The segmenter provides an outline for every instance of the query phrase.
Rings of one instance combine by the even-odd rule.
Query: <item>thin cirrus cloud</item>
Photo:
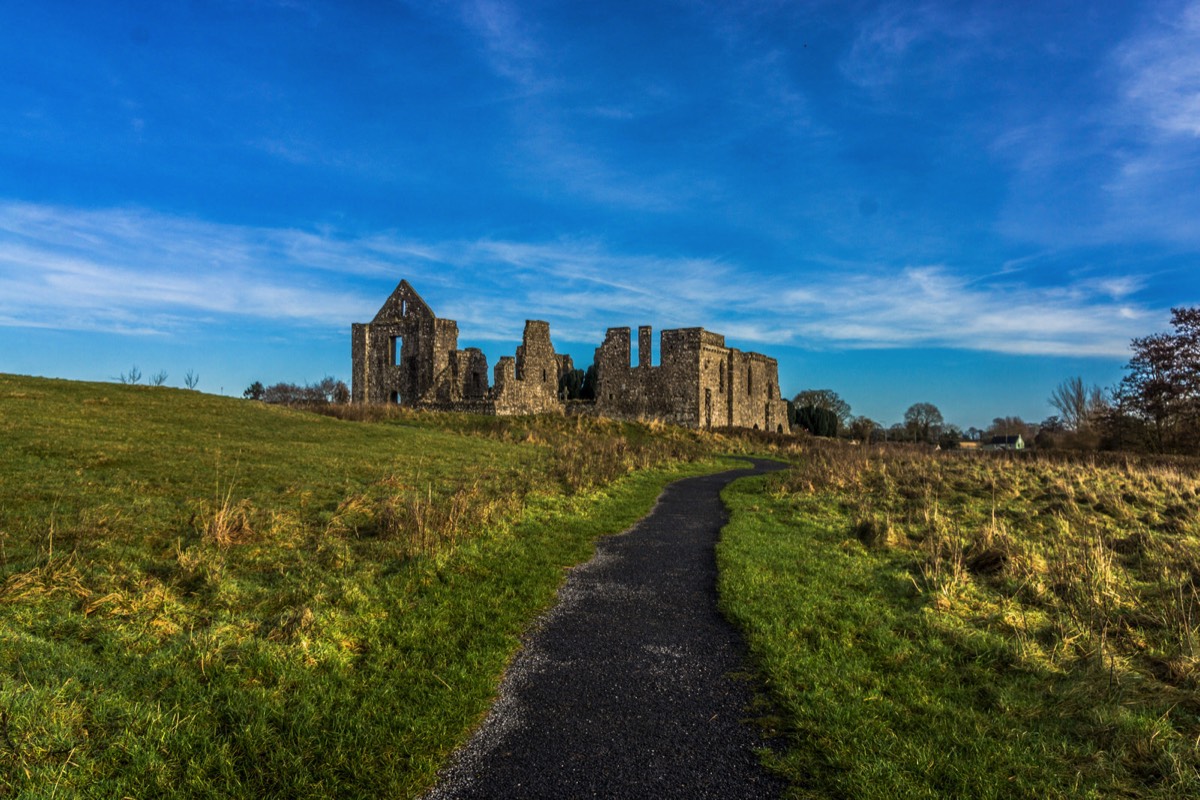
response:
[[[1193,249],[1200,241],[1194,210],[1200,201],[1200,187],[1194,177],[1200,165],[1200,1],[1179,5],[1165,5],[1098,53],[1094,66],[1063,85],[1076,101],[1003,129],[991,140],[990,151],[1013,168],[1009,197],[998,218],[998,230],[1015,239],[1058,247],[1152,244]]]
[[[933,4],[901,5],[884,5],[861,24],[854,42],[840,64],[842,74],[851,83],[863,89],[880,90],[916,72],[938,81],[952,80],[958,65],[978,55],[991,28],[987,19],[977,13],[958,15],[949,10]],[[913,50],[928,42],[940,42],[936,57],[927,57],[916,63],[908,57]]]
[[[473,0],[462,5],[460,15],[463,23],[482,43],[484,58],[494,71],[528,93],[541,92],[554,83],[539,66],[545,52],[532,34],[528,23],[521,15],[518,7],[499,0]]]
[[[1149,27],[1130,36],[1112,55],[1117,76],[1116,97],[1103,126],[1107,137],[1123,137],[1123,146],[1114,149],[1114,168],[1102,187],[1110,210],[1099,231],[1110,238],[1145,237],[1192,247],[1200,241],[1193,211],[1200,199],[1200,188],[1193,177],[1200,166],[1200,2],[1192,2],[1174,14],[1158,16]]]
[[[54,328],[134,334],[185,335],[199,325],[229,319],[334,334],[351,322],[369,319],[398,278],[408,277],[442,315],[458,319],[464,340],[513,340],[526,316],[550,319],[558,339],[579,342],[596,341],[608,325],[706,326],[744,345],[836,348],[941,347],[1015,354],[1124,357],[1130,340],[1161,315],[1137,302],[1138,278],[1116,275],[1037,287],[1013,281],[1012,272],[974,281],[944,265],[889,269],[848,263],[805,280],[803,290],[785,275],[762,276],[734,263],[713,259],[613,253],[596,241],[519,242],[499,240],[415,242],[389,232],[355,239],[293,230],[224,225],[138,210],[79,211],[66,208],[11,203],[0,206],[0,326]]]
[[[1200,1],[1185,6],[1178,16],[1162,19],[1154,29],[1133,37],[1116,52],[1118,63],[1123,72],[1122,93],[1128,120],[1133,120],[1164,134],[1200,138]]]

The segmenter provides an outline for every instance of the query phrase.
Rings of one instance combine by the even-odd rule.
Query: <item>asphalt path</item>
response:
[[[474,798],[774,798],[781,797],[785,784],[762,768],[755,751],[765,746],[750,718],[751,687],[736,674],[745,670],[745,650],[739,635],[717,610],[715,544],[728,516],[718,493],[735,478],[783,468],[783,464],[753,459],[754,468],[677,481],[666,489],[649,515],[623,534],[602,539],[592,560],[572,570],[555,606],[535,626],[501,684],[498,700],[484,723],[444,770],[427,800]]]

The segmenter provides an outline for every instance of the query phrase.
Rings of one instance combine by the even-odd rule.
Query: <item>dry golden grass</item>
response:
[[[1200,463],[1129,456],[1085,457],[939,452],[896,446],[853,447],[812,441],[803,459],[780,485],[779,492],[830,498],[850,513],[852,535],[871,547],[888,546],[920,553],[915,580],[921,591],[934,595],[938,609],[1040,645],[1038,651],[1061,670],[1083,663],[1189,692],[1200,689],[1200,501]]]

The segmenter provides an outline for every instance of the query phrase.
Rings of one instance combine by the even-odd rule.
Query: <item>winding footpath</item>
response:
[[[469,742],[459,751],[425,800],[472,798],[777,798],[785,784],[762,768],[754,751],[765,745],[748,721],[751,689],[734,675],[744,669],[745,650],[739,635],[717,610],[715,544],[728,515],[718,494],[732,479],[784,468],[775,462],[754,460],[754,468],[677,481],[664,491],[651,513],[625,533],[599,541],[595,558],[571,572],[555,607],[541,619],[502,681],[497,704]]]

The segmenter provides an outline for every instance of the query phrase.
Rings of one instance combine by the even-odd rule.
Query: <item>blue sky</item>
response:
[[[371,318],[401,277],[409,280],[440,315],[459,320],[460,346],[482,346],[491,363],[515,350],[525,318],[549,319],[555,345],[586,365],[608,326],[707,327],[737,346],[778,357],[783,391],[832,387],[859,413],[891,424],[914,402],[932,402],[963,428],[1007,414],[1038,421],[1052,412],[1045,400],[1059,380],[1077,374],[1107,387],[1120,378],[1131,338],[1166,329],[1170,306],[1200,304],[1200,3],[558,2],[326,2],[322,0],[64,3],[4,3],[0,53],[0,371],[106,381],[137,365],[146,375],[165,369],[173,386],[194,369],[202,390],[239,394],[248,383],[349,378],[349,325]]]

